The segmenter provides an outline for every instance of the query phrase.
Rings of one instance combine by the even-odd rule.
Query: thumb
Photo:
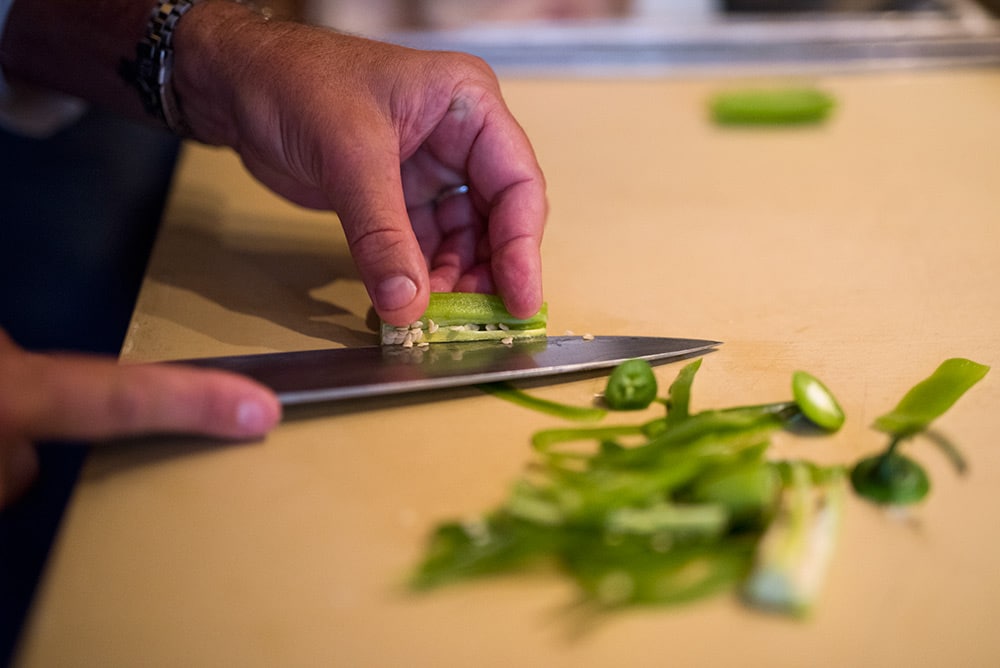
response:
[[[344,172],[352,174],[350,192],[340,195],[337,208],[353,258],[378,316],[392,325],[403,326],[418,320],[426,309],[429,297],[429,278],[427,265],[410,221],[403,192],[398,151],[366,151],[364,158],[344,165]],[[385,157],[373,159],[375,155]]]

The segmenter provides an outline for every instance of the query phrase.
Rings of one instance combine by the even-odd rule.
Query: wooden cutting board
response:
[[[987,666],[999,663],[1000,546],[993,518],[1000,478],[997,368],[938,424],[970,459],[971,472],[959,479],[935,449],[917,444],[911,453],[928,467],[936,486],[929,500],[904,519],[851,499],[822,602],[811,619],[798,621],[749,612],[727,595],[678,609],[643,609],[610,617],[584,635],[569,634],[573,588],[557,578],[540,575],[499,579],[414,598],[400,587],[433,524],[445,518],[472,516],[496,504],[531,459],[528,437],[556,420],[472,391],[451,393],[425,401],[381,400],[295,410],[262,442],[229,445],[198,439],[159,438],[97,446],[70,507],[17,661],[20,666],[717,666]],[[705,99],[718,89],[773,81],[712,79],[506,80],[508,102],[531,135],[548,178],[551,213],[544,250],[552,333],[641,334],[713,338],[727,343],[705,359],[693,392],[696,409],[787,399],[792,371],[809,369],[836,392],[849,415],[843,431],[825,440],[777,437],[775,454],[848,463],[884,444],[868,424],[946,357],[965,356],[996,367],[1000,359],[1000,71],[982,70],[814,77],[839,103],[833,118],[819,127],[745,130],[716,128],[706,118]],[[228,152],[189,145],[121,358],[140,361],[370,343],[367,302],[333,215],[295,209],[257,186]],[[590,377],[531,389],[558,402],[587,403],[603,381]],[[680,367],[675,363],[656,370],[665,385]]]

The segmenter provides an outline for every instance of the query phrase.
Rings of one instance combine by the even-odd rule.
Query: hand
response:
[[[269,430],[280,420],[281,406],[270,391],[244,378],[223,372],[162,365],[119,365],[115,360],[79,355],[30,353],[21,349],[0,329],[0,508],[25,492],[39,472],[33,442],[56,439],[87,440],[166,432],[187,433],[234,439],[258,437]]]
[[[265,22],[236,4],[211,2],[196,6],[180,24],[176,36],[175,85],[196,138],[209,143],[229,145],[238,151],[249,171],[270,188],[301,206],[337,210],[362,279],[381,318],[399,326],[417,320],[426,308],[429,291],[498,292],[513,315],[527,317],[537,311],[542,301],[540,247],[546,211],[544,179],[527,138],[504,104],[495,75],[482,60],[459,54],[416,51],[295,23]],[[459,185],[468,185],[468,193],[439,201],[439,194]]]

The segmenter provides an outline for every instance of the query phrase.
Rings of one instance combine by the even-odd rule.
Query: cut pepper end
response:
[[[539,312],[528,319],[517,318],[509,314],[499,296],[474,293],[431,293],[429,306],[421,318],[407,327],[398,327],[382,322],[380,328],[381,344],[407,346],[447,342],[484,341],[494,340],[503,343],[511,343],[515,340],[543,338],[547,335],[547,304],[543,304]]]

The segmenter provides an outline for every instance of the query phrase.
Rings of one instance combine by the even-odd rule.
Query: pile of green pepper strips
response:
[[[433,533],[425,557],[410,581],[414,588],[423,590],[466,579],[552,564],[577,582],[586,602],[604,610],[633,605],[682,603],[734,588],[752,605],[798,615],[809,611],[819,592],[843,508],[846,476],[860,496],[881,504],[910,504],[927,496],[930,478],[918,463],[900,452],[900,444],[920,434],[931,435],[962,471],[965,465],[953,444],[927,428],[990,369],[965,359],[950,359],[906,394],[894,410],[877,419],[874,426],[889,435],[886,451],[860,461],[848,471],[839,466],[824,467],[805,461],[775,461],[766,457],[772,433],[784,429],[799,431],[804,424],[828,433],[840,429],[845,417],[836,399],[818,379],[801,371],[793,374],[791,401],[691,413],[691,387],[702,360],[683,367],[664,398],[659,398],[656,377],[647,362],[634,359],[614,368],[602,397],[607,410],[636,410],[658,401],[666,408],[665,416],[636,425],[557,428],[537,432],[531,441],[539,460],[512,487],[502,505],[474,521],[442,523]],[[483,388],[507,400],[575,420],[600,420],[606,409],[569,407],[535,398],[505,384]]]

